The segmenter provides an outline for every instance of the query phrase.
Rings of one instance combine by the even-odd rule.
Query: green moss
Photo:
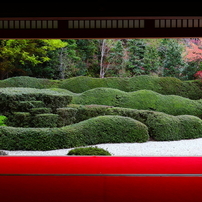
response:
[[[84,156],[86,155],[101,156],[99,155],[104,156],[111,156],[111,154],[107,151],[101,148],[95,147],[87,147],[85,148],[76,148],[69,151],[67,155],[82,155]]]
[[[149,139],[148,132],[148,128],[143,124],[133,119],[128,117],[114,116],[100,116],[73,125],[60,128],[26,128],[4,127],[0,127],[0,150],[50,150],[76,147],[89,145],[93,145],[103,143],[112,143],[135,142],[144,142]]]

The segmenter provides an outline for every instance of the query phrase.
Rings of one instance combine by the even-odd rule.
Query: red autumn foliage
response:
[[[202,77],[202,71],[199,71],[195,73],[194,76],[196,79],[200,79],[201,81]]]
[[[202,49],[200,48],[201,46],[201,39],[200,37],[197,43],[195,43],[191,41],[190,41],[189,45],[186,49],[187,53],[186,58],[189,62],[196,61],[202,61]]]

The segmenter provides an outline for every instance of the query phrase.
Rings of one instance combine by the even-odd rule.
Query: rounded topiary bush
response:
[[[148,130],[147,126],[140,122],[128,117],[116,116],[100,116],[91,119],[80,122],[79,123],[60,128],[28,128],[8,127],[0,126],[0,149],[5,150],[49,150],[78,147],[89,145],[94,145],[104,143],[123,143],[130,142],[128,143],[139,142],[145,142],[149,140]]]
[[[95,147],[87,147],[85,148],[76,148],[69,151],[67,155],[87,155],[97,156],[99,155],[104,156],[108,155],[106,156],[111,156],[111,155],[108,151],[101,148]]]

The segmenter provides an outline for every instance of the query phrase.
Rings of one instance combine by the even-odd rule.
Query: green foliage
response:
[[[99,144],[104,143],[112,143],[135,142],[143,142],[148,141],[148,128],[143,124],[133,119],[128,117],[116,116],[99,116],[73,125],[60,128],[26,128],[4,127],[5,126],[0,127],[0,149],[5,150],[50,150],[68,148],[78,147],[82,146]]]
[[[2,79],[10,72],[16,69],[16,65],[24,65],[27,63],[31,63],[29,64],[36,65],[47,61],[51,59],[47,57],[47,52],[55,50],[55,49],[65,47],[67,44],[58,39],[51,40],[49,39],[41,39],[37,40],[33,39],[22,39],[18,40],[14,39],[11,39],[7,40],[1,40],[0,43],[0,50],[1,48],[0,57],[0,79]]]
[[[12,112],[14,113],[10,115],[9,114],[8,119],[6,123],[8,126],[23,127],[27,128],[30,127],[31,116],[29,112]]]
[[[84,155],[99,156],[111,156],[111,154],[107,151],[101,148],[95,147],[87,147],[85,148],[76,148],[69,151],[67,155],[81,155],[86,156]]]
[[[123,90],[126,90],[127,82],[127,78],[105,78],[103,79],[99,78],[95,78],[80,76],[82,77],[76,77],[64,80],[57,86],[60,88],[66,89],[68,90],[75,93],[81,93],[88,90],[99,87],[103,87],[116,88]]]
[[[91,104],[104,105],[127,108],[146,110],[150,110],[162,112],[173,115],[182,115],[186,114],[189,115],[193,115],[201,117],[202,111],[202,107],[201,102],[196,100],[192,100],[178,96],[172,95],[162,95],[158,93],[154,92],[150,90],[142,90],[131,92],[124,92],[116,89],[106,88],[97,88],[85,92],[73,98],[72,104],[76,104],[87,105]]]
[[[174,116],[159,112],[144,110],[140,110],[125,108],[120,108],[107,106],[97,105],[90,105],[86,106],[78,105],[69,105],[77,109],[77,113],[75,113],[75,121],[74,123],[89,119],[92,117],[108,115],[116,115],[128,117],[132,118],[139,121],[147,126],[149,131],[149,136],[155,140],[160,141],[169,141],[185,139],[192,139],[202,137],[202,120],[199,118],[194,116],[186,115]]]
[[[184,48],[182,44],[182,43],[177,42],[176,39],[161,39],[160,42],[160,46],[158,47],[159,53],[161,60],[162,65],[161,72],[160,76],[168,76],[175,77],[179,78],[180,76],[187,64],[183,57]]]
[[[76,77],[69,79],[64,80],[59,83],[58,87],[64,89],[69,90],[65,93],[68,93],[68,91],[76,93],[81,93],[91,89],[96,88],[102,87],[118,89],[126,92],[130,92],[145,89],[154,91],[164,95],[177,95],[195,100],[202,98],[202,82],[196,81],[186,81],[182,82],[182,81],[176,78],[172,77],[159,77],[155,76],[141,75],[142,76],[137,76],[129,78],[116,78],[118,77],[99,79],[101,78],[81,77]],[[70,95],[76,96],[74,93]]]
[[[16,104],[19,102],[21,106],[21,102],[18,101],[39,101],[45,102],[44,103],[47,108],[51,108],[54,112],[57,108],[62,107],[63,107],[70,103],[72,98],[70,95],[65,94],[45,89],[41,90],[32,88],[0,88],[0,95],[1,93],[0,100],[0,112],[3,113],[8,113],[12,111],[16,111],[16,108],[20,107]]]
[[[0,81],[0,86],[1,88],[10,87],[19,87],[30,88],[34,88],[41,89],[54,87],[56,84],[56,87],[59,81],[55,80],[56,81],[48,79],[37,78],[26,76],[17,76],[19,77],[14,77],[3,80]]]
[[[127,69],[131,74],[131,76],[144,74],[144,70],[143,66],[144,66],[143,60],[144,56],[145,48],[146,45],[144,40],[142,39],[130,39],[129,41],[128,39],[129,53],[129,63],[127,67]]]
[[[29,111],[31,115],[44,114],[51,113],[51,108],[47,108],[43,107],[44,108],[31,108]]]
[[[75,116],[77,112],[77,109],[73,108],[69,108],[69,107],[67,108],[58,108],[57,111],[58,116],[59,114],[58,121],[58,127],[60,127],[73,124],[75,121]]]
[[[46,113],[48,114],[42,113],[44,114],[37,114],[34,116],[32,121],[31,122],[32,126],[38,128],[52,128],[57,127],[58,119],[58,115],[56,114]]]
[[[6,126],[6,122],[7,118],[8,117],[0,115],[0,126]]]

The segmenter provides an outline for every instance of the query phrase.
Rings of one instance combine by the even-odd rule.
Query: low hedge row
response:
[[[96,89],[89,90],[85,92],[73,97],[72,104],[90,105],[89,104],[105,105],[117,107],[129,108],[143,110],[149,110],[163,112],[167,114],[174,115],[193,115],[202,118],[202,100],[193,100],[179,96],[173,95],[162,95],[153,91],[149,90],[142,90],[131,92],[126,92],[115,89],[107,88],[94,88]]]
[[[63,88],[75,93],[82,93],[88,90],[96,88],[103,87],[109,88],[118,89],[122,91],[129,92],[145,89],[154,91],[164,95],[177,95],[188,98],[196,100],[202,98],[202,83],[199,81],[193,80],[195,81],[182,81],[176,78],[172,77],[160,77],[144,75],[140,75],[142,76],[137,76],[129,78],[103,78],[105,79],[87,77],[83,76],[77,77],[72,78],[61,81],[58,85],[59,88]]]
[[[39,89],[54,88],[59,88],[66,89],[72,92],[77,93],[81,93],[94,88],[102,87],[118,89],[126,92],[130,92],[145,89],[154,91],[164,95],[177,95],[188,98],[196,100],[202,98],[202,82],[196,80],[190,81],[182,81],[176,78],[172,77],[160,77],[144,75],[139,76],[122,78],[115,77],[100,79],[101,78],[96,78],[81,76],[67,79],[63,80],[53,80],[38,78],[30,77],[26,76],[14,77],[0,81],[0,88],[11,87],[16,87],[35,88]]]
[[[3,80],[0,81],[0,88],[11,87],[16,87],[31,88],[35,88],[40,89],[49,88],[57,86],[60,81],[56,80],[45,79],[43,78],[38,78],[26,76],[19,76],[17,77],[13,77]]]
[[[29,102],[36,101],[42,101],[45,105],[46,107],[51,108],[54,112],[58,107],[63,107],[70,103],[72,99],[72,96],[62,93],[57,92],[50,90],[45,89],[39,90],[41,89],[27,88],[14,88],[10,87],[12,88],[0,88],[0,113],[8,113],[14,111],[18,111],[22,104],[21,101],[31,101]],[[30,106],[34,103],[29,103]]]
[[[133,119],[128,117],[116,116],[99,116],[76,124],[60,128],[22,128],[8,127],[0,126],[0,150],[50,150],[68,148],[105,143],[141,142],[148,142],[148,128],[143,124]]]
[[[158,141],[169,141],[185,139],[192,139],[202,137],[202,120],[199,118],[194,116],[188,115],[173,116],[164,113],[145,110],[140,110],[124,108],[113,107],[109,106],[93,105],[86,106],[80,105],[69,105],[70,109],[68,108],[63,108],[63,112],[70,110],[75,109],[74,114],[71,114],[71,117],[66,116],[66,119],[71,119],[73,124],[81,121],[86,120],[92,117],[108,115],[116,115],[128,117],[132,118],[139,121],[144,124],[148,127],[150,137]],[[65,119],[65,115],[63,118]]]

